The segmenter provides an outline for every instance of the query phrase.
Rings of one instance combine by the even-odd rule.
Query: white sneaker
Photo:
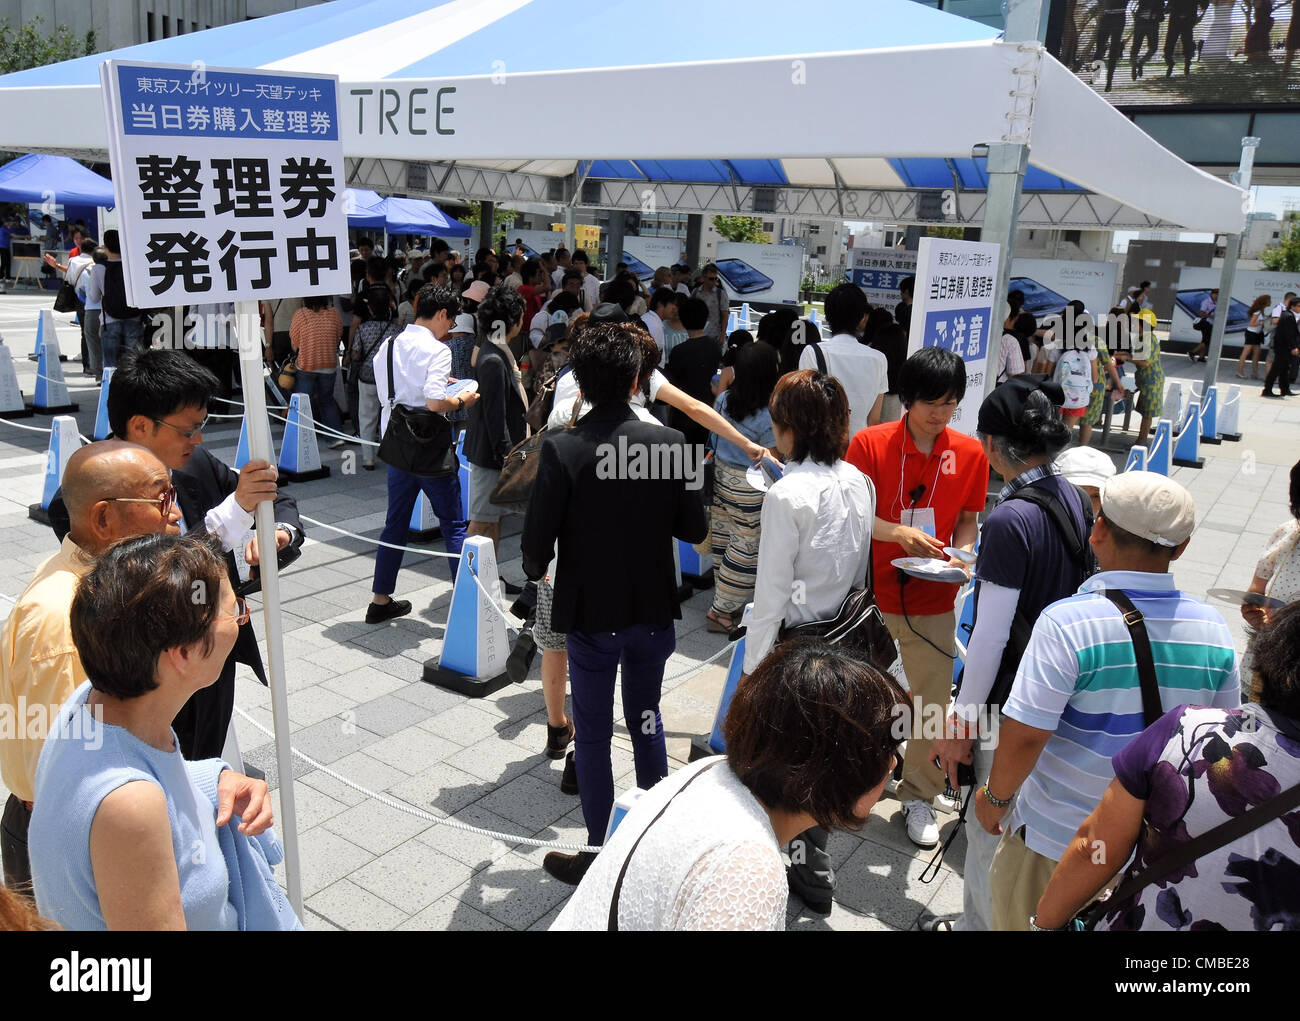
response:
[[[928,802],[919,799],[903,802],[902,811],[909,839],[918,846],[924,849],[931,849],[938,845],[939,831],[935,811]]]

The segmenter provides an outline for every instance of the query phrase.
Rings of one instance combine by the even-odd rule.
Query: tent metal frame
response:
[[[491,201],[505,205],[530,204],[549,206],[560,212],[568,205],[580,209],[641,211],[860,220],[901,224],[981,226],[988,193],[960,187],[954,173],[954,215],[937,218],[922,215],[922,199],[945,194],[941,189],[856,189],[845,187],[785,186],[753,186],[737,181],[703,183],[599,179],[599,195],[594,202],[583,184],[595,182],[575,174],[563,177],[481,168],[462,162],[411,162],[391,159],[350,158],[346,161],[348,186],[442,201]],[[1183,228],[1100,195],[1084,192],[1024,192],[1019,203],[1019,227],[1037,229],[1150,230]],[[771,207],[755,211],[755,199],[771,200]]]

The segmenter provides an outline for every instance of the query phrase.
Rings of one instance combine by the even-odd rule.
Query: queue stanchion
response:
[[[27,356],[29,361],[40,361],[43,345],[51,340],[57,341],[57,335],[56,326],[52,311],[48,309],[42,309],[38,318],[37,330],[33,352]],[[58,360],[62,361],[66,360],[66,356],[60,354]]]
[[[751,309],[748,302],[743,302],[741,306],[740,315],[740,327],[747,330],[751,329]]]
[[[39,414],[57,415],[76,413],[79,409],[79,405],[71,401],[67,385],[62,372],[58,340],[51,333],[40,344],[33,404],[34,411]]]
[[[464,541],[454,584],[441,653],[438,658],[425,661],[423,672],[423,681],[473,697],[485,697],[511,683],[506,668],[510,648],[502,609],[492,602],[499,590],[498,572],[492,540],[485,536],[471,536]]]
[[[53,418],[46,458],[44,482],[41,501],[28,507],[29,518],[45,525],[50,525],[48,509],[61,484],[68,460],[83,443],[75,419],[67,415],[61,415]]]
[[[1134,446],[1129,450],[1124,469],[1125,472],[1130,471],[1147,471],[1148,457],[1148,451],[1146,447],[1138,446]]]
[[[1198,468],[1202,468],[1205,460],[1199,456],[1199,448],[1201,428],[1201,407],[1199,401],[1191,400],[1188,406],[1188,412],[1181,431],[1173,440],[1172,458],[1174,466]]]
[[[322,464],[314,423],[310,398],[305,393],[294,393],[291,399],[278,463],[280,478],[292,482],[302,482],[324,478],[330,476],[330,468]]]
[[[408,542],[420,544],[425,544],[433,541],[441,536],[440,526],[427,496],[421,490],[413,508],[409,529]]]
[[[1183,419],[1183,399],[1182,384],[1179,380],[1168,381],[1163,406],[1165,414],[1173,423],[1181,423]]]
[[[681,582],[696,590],[712,589],[714,582],[714,574],[713,559],[711,553],[698,553],[690,543],[678,539],[678,561],[680,566]]]
[[[0,419],[31,418],[35,412],[26,403],[18,383],[11,350],[0,341]]]
[[[1239,419],[1241,403],[1241,387],[1235,384],[1230,386],[1222,405],[1219,423],[1221,439],[1232,442],[1239,442],[1241,438]]]
[[[1167,418],[1161,420],[1157,423],[1152,441],[1147,452],[1146,461],[1147,466],[1146,470],[1164,475],[1168,477],[1171,471],[1171,462],[1173,439],[1173,422]]]
[[[106,440],[112,432],[108,417],[108,398],[112,375],[115,371],[113,367],[104,367],[93,434],[94,441]]]
[[[704,743],[699,740],[693,741],[689,756],[690,761],[725,753],[725,740],[723,736],[723,728],[731,702],[743,672],[746,643],[746,636],[743,634],[734,644],[726,678],[710,736]],[[740,625],[741,629],[747,629],[752,614],[753,604],[749,602],[743,612]]]
[[[463,449],[466,431],[461,429],[456,442],[456,454],[459,467],[458,474],[461,499],[461,520],[469,521],[469,494],[470,472],[469,464],[464,455]]]
[[[1222,443],[1218,428],[1218,387],[1212,384],[1205,390],[1200,417],[1200,442],[1210,444],[1217,445]]]

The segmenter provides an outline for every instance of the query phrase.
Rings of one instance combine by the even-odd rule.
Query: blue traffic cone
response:
[[[96,441],[107,439],[112,432],[108,418],[108,403],[109,390],[112,376],[115,371],[113,367],[104,367],[95,423],[93,437]]]
[[[29,518],[43,524],[50,525],[48,509],[61,484],[68,460],[82,443],[75,419],[68,415],[61,415],[53,418],[46,458],[45,475],[41,503],[29,505]]]
[[[321,462],[310,399],[307,394],[295,393],[291,397],[278,465],[280,478],[287,481],[308,481],[328,477],[331,469]]]
[[[1201,427],[1200,416],[1201,407],[1199,401],[1193,400],[1189,403],[1186,419],[1182,429],[1173,442],[1172,458],[1174,466],[1202,468],[1205,460],[1199,456],[1199,447]]]
[[[1201,443],[1217,445],[1223,443],[1218,431],[1218,395],[1217,386],[1212,385],[1206,389],[1200,417],[1200,434],[1199,439]]]
[[[743,672],[746,642],[747,637],[743,636],[735,642],[723,690],[715,717],[714,725],[706,747],[692,746],[691,759],[725,753],[725,741],[723,735],[723,727],[732,700]],[[741,618],[741,627],[747,628],[752,615],[753,603],[746,605]]]
[[[1162,419],[1157,423],[1154,435],[1147,454],[1147,466],[1146,470],[1168,476],[1170,475],[1173,443],[1173,422],[1168,419]]]
[[[250,445],[246,415],[241,421],[241,426],[234,466],[235,470],[241,470],[246,463],[251,459]]]
[[[714,583],[714,576],[712,555],[708,553],[702,554],[697,552],[691,544],[679,539],[678,542],[681,579],[695,589],[700,590],[711,588]]]
[[[71,401],[60,363],[61,358],[57,339],[52,331],[40,344],[33,407],[36,413],[54,415],[75,413],[80,407]]]
[[[1148,451],[1146,447],[1138,446],[1134,445],[1129,451],[1127,459],[1124,467],[1124,471],[1148,471]]]
[[[424,663],[423,681],[474,697],[484,697],[509,684],[506,664],[510,650],[503,611],[496,600],[499,589],[498,573],[492,541],[487,536],[473,536],[465,539],[455,580],[440,657]]]
[[[57,340],[56,326],[51,309],[42,309],[38,319],[37,332],[33,351],[28,357],[28,361],[39,361],[42,346],[49,340]],[[60,354],[58,361],[67,361],[66,356]]]

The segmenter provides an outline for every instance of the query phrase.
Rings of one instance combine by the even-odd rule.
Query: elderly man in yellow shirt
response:
[[[27,839],[37,764],[46,735],[62,703],[87,679],[70,634],[69,611],[78,582],[90,570],[96,556],[121,539],[168,530],[176,533],[180,514],[167,467],[145,448],[118,439],[82,446],[67,462],[62,488],[72,526],[59,551],[43,562],[14,606],[0,636],[0,776],[11,793],[4,810],[0,836],[5,885],[12,890],[30,885]]]

